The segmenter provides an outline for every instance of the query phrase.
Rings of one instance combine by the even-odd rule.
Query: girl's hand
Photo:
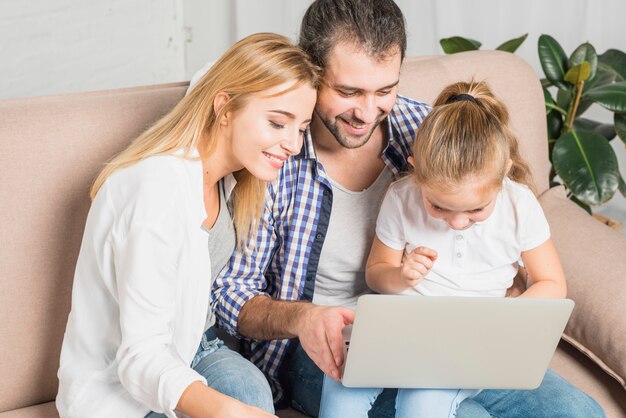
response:
[[[437,257],[437,252],[434,250],[427,247],[416,247],[411,253],[405,254],[401,268],[401,276],[409,288],[415,287],[430,271]]]

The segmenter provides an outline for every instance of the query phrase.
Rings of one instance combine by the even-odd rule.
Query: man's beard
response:
[[[361,147],[369,141],[375,130],[381,123],[385,119],[382,115],[374,122],[370,131],[362,135],[356,136],[342,134],[337,121],[339,119],[346,120],[339,117],[335,118],[335,121],[332,121],[316,109],[315,112],[329,132],[333,135],[337,142],[344,148],[353,149]],[[350,141],[349,138],[354,138],[354,141]]]

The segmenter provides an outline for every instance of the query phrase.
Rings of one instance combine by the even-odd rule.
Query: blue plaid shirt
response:
[[[309,130],[300,154],[287,161],[280,172],[278,179],[269,185],[265,208],[254,248],[234,252],[229,263],[218,276],[214,285],[214,294],[217,318],[221,327],[231,334],[237,336],[237,323],[240,310],[249,299],[259,295],[264,295],[285,301],[312,300],[315,280],[321,251],[329,222],[332,205],[332,186],[322,166],[318,161]],[[388,144],[380,157],[396,178],[409,169],[407,161],[416,131],[431,108],[427,105],[399,96],[386,121]],[[281,366],[291,340],[250,341],[250,358],[266,375],[273,389],[276,401],[281,400],[284,395],[279,378]]]

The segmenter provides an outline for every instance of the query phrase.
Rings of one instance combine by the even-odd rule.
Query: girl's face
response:
[[[285,83],[249,97],[243,108],[226,114],[225,122],[222,123],[229,146],[231,157],[235,163],[232,172],[244,167],[256,177],[265,181],[273,181],[277,176],[279,170],[289,157],[299,152],[303,142],[303,135],[309,124],[316,99],[316,90],[305,82],[287,93],[279,94],[291,87],[293,83]]]
[[[443,191],[425,186],[421,187],[425,207],[428,214],[434,218],[444,220],[452,230],[462,230],[470,228],[474,223],[485,221],[493,212],[500,187],[494,186],[492,180],[486,180],[472,176],[468,178],[452,191]]]

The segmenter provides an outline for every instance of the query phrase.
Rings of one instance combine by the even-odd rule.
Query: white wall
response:
[[[43,95],[178,81],[184,79],[184,33],[182,29],[182,3],[178,0],[0,0],[0,99]]]

